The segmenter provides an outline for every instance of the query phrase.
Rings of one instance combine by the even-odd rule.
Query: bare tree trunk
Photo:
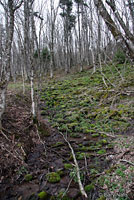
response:
[[[114,12],[116,18],[120,24],[120,25],[123,29],[126,35],[126,37],[123,36],[123,35],[111,17],[106,8],[104,5],[102,0],[94,0],[95,5],[99,11],[100,14],[104,20],[108,28],[111,32],[114,37],[117,41],[122,41],[122,48],[124,48],[124,51],[128,51],[128,55],[129,54],[131,58],[134,58],[134,47],[133,43],[134,41],[134,37],[126,27],[119,14],[115,7],[115,3],[114,0],[110,1],[107,1],[111,8]]]
[[[133,0],[127,0],[128,2],[129,7],[132,20],[133,32],[134,34],[134,4]]]
[[[6,95],[7,83],[2,82],[4,83],[2,84],[1,82],[0,89],[0,128],[1,130],[2,126],[1,122],[2,116],[5,110],[6,100]]]
[[[6,91],[10,77],[10,68],[11,54],[11,50],[13,38],[14,28],[14,12],[15,12],[14,8],[14,4],[13,0],[8,0],[8,4],[7,7],[3,7],[5,8],[6,20],[7,24],[6,25],[6,44],[5,51],[4,70],[2,74],[0,86],[0,130],[2,127],[1,122],[2,116],[5,110],[5,108],[6,102],[5,104],[6,96]]]

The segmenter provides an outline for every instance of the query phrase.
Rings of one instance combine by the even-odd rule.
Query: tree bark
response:
[[[104,20],[108,28],[109,29],[116,40],[117,42],[120,41],[122,42],[122,49],[124,49],[124,51],[128,53],[129,56],[133,59],[134,59],[134,51],[133,38],[130,32],[128,31],[130,30],[124,30],[126,34],[127,38],[125,37],[124,36],[120,31],[115,23],[108,12],[102,1],[103,0],[94,0],[95,5],[99,11],[100,14]],[[116,18],[117,18],[119,22],[121,27],[124,28],[122,27],[127,28],[123,26],[125,25],[124,24],[120,18],[118,14],[118,12],[116,12]],[[112,4],[112,9],[115,9],[113,5]],[[113,3],[113,0],[112,1]]]

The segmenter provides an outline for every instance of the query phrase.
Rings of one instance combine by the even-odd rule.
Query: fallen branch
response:
[[[58,132],[61,134],[68,145],[72,153],[73,159],[75,164],[76,170],[78,181],[79,186],[81,194],[86,198],[87,198],[87,195],[82,184],[80,176],[80,171],[77,160],[76,161],[76,157],[73,149],[70,143],[69,142],[61,132]]]
[[[125,162],[129,164],[134,166],[134,163],[130,162],[132,161],[124,160],[120,160],[120,162]]]

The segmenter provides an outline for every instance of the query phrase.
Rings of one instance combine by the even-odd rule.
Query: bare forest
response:
[[[134,200],[134,87],[134,0],[0,0],[0,200],[115,200]]]

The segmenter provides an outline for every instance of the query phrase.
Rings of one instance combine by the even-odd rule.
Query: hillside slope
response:
[[[80,177],[81,181],[89,200],[134,200],[134,194],[134,120],[134,67],[129,65],[112,65],[110,66],[104,66],[102,70],[98,69],[96,73],[92,74],[92,70],[82,72],[52,80],[45,81],[40,96],[40,102],[39,106],[40,110],[39,119],[38,123],[33,123],[31,112],[30,89],[27,84],[26,94],[22,95],[22,85],[18,83],[9,85],[7,100],[7,108],[2,122],[3,126],[0,136],[0,163],[1,167],[0,174],[0,199],[5,200],[39,200],[43,199],[50,200],[81,200],[86,199],[81,195],[79,187],[77,170],[72,152],[69,145],[73,148],[80,171]]]
[[[41,113],[44,118],[47,118],[52,127],[63,133],[72,144],[75,151],[76,157],[81,168],[81,171],[84,172],[82,181],[84,181],[85,189],[92,200],[93,194],[98,188],[98,194],[95,198],[96,200],[98,195],[104,199],[133,199],[133,193],[131,190],[133,184],[134,170],[134,149],[133,145],[134,139],[134,124],[133,126],[134,118],[134,70],[133,66],[127,65],[110,65],[112,66],[107,66],[93,74],[92,71],[87,71],[66,77],[65,79],[51,81],[45,86],[41,96]],[[69,169],[69,173],[71,174],[73,169]],[[70,157],[68,157],[68,162],[70,162]]]

